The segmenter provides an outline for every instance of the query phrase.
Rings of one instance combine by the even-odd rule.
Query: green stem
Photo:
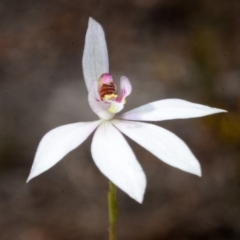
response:
[[[117,217],[117,188],[110,180],[109,182],[108,200],[109,218],[109,240],[114,240],[118,239],[116,237]]]

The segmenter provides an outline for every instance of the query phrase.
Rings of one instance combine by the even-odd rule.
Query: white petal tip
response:
[[[144,196],[140,196],[142,197],[134,198],[139,204],[142,204],[144,199]]]
[[[227,110],[215,108],[215,113],[228,112]]]
[[[199,177],[202,177],[201,167],[199,166],[200,167],[191,168],[193,167],[189,168],[184,168],[176,167],[179,169],[185,172],[195,175]]]
[[[136,201],[140,204],[142,204],[144,199],[144,192],[140,194],[133,193],[135,194],[129,194],[129,195],[132,199]]]
[[[26,181],[27,184],[32,178],[29,176]]]
[[[202,177],[201,167],[199,166],[195,169],[194,170],[194,171],[189,172],[191,173],[198,176],[198,177]]]
[[[195,174],[199,177],[202,177],[202,172],[201,171]]]
[[[32,173],[30,173],[26,181],[26,183],[28,183],[34,178],[38,175],[35,174],[35,175]]]
[[[131,195],[130,196],[136,201],[141,204],[143,203],[144,197],[146,186],[146,177],[144,173],[144,180],[140,186],[141,186],[140,188],[136,189],[135,190],[133,194]]]
[[[95,23],[99,24],[96,20],[91,17],[89,17],[89,22],[88,20],[89,25],[92,24],[97,24]]]

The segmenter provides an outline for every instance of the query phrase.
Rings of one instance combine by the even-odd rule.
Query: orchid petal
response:
[[[132,86],[128,78],[124,76],[123,75],[120,79],[120,83],[121,95],[123,92],[124,96],[125,97],[126,97],[131,94],[132,88]]]
[[[89,17],[88,27],[85,39],[85,43],[82,63],[83,67],[83,72],[85,81],[88,91],[90,90],[92,83],[98,79],[103,73],[108,73],[109,71],[108,52],[106,43],[105,39],[105,35],[101,25],[93,19]]]
[[[108,111],[108,110],[111,106],[111,104],[110,103],[102,102],[98,93],[98,89],[97,91],[98,86],[98,82],[96,81],[94,81],[88,95],[88,98],[89,104],[93,111],[94,112],[102,119],[103,119],[107,120],[112,118],[115,114]]]
[[[168,164],[172,166],[180,169],[187,172],[201,176],[201,169],[198,161],[184,142],[174,134],[167,130],[157,126],[150,124],[138,122],[125,121],[119,120],[113,120],[112,123],[122,132],[130,138],[146,149],[158,158]]]
[[[149,103],[129,111],[119,116],[118,118],[128,120],[152,121],[157,121],[174,119],[178,119],[195,118],[222,112],[226,112],[226,110],[215,108],[210,107],[203,105],[194,103],[179,99],[164,99],[166,100],[161,100]]]
[[[127,193],[130,197],[141,203],[143,200],[146,184],[146,179],[145,175],[132,150],[120,132],[109,122],[105,120],[98,128],[94,135],[91,150],[93,158],[97,166],[104,175],[117,186],[122,190]]]
[[[78,147],[81,143],[85,141],[88,136],[94,131],[101,121],[96,121],[92,122],[82,122],[70,124],[58,127],[48,132],[42,139],[38,147],[32,167],[30,174],[27,180],[27,182],[33,178],[48,170],[57,163],[67,154],[74,149]]]

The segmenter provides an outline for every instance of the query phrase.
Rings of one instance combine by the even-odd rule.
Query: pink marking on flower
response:
[[[100,79],[103,84],[111,84],[109,83],[113,82],[113,78],[112,77],[109,73],[105,73],[101,75]]]
[[[121,103],[123,101],[126,94],[126,90],[123,88],[122,90],[121,88],[121,93],[120,94],[116,99],[115,101]]]

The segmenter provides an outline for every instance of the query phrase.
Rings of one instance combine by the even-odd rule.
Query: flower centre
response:
[[[115,98],[117,97],[116,92],[116,86],[114,82],[109,83],[111,84],[103,84],[99,91],[101,99],[104,100],[108,100],[113,98],[111,97],[115,97]]]
[[[101,100],[106,101],[110,100],[114,100],[119,96],[115,93],[117,93],[117,87],[113,80],[112,76],[110,74],[106,73],[104,74],[102,74],[98,81],[99,87],[99,93]]]

